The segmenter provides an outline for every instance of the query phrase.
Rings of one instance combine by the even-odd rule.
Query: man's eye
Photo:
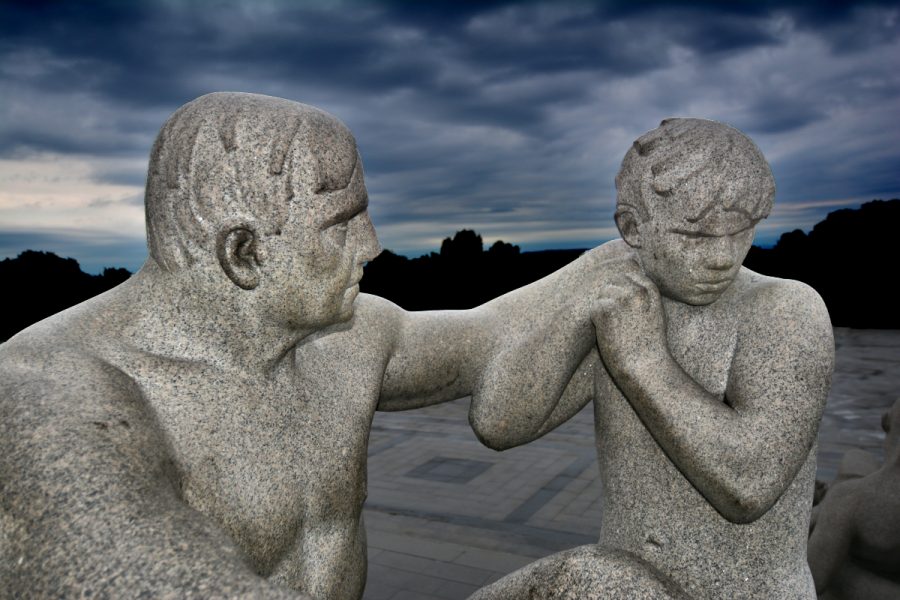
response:
[[[344,222],[337,223],[327,228],[326,232],[329,233],[331,238],[339,244],[343,244],[346,239],[348,230],[348,221],[342,221]]]

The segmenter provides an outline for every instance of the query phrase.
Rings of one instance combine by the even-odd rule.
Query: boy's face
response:
[[[692,305],[707,305],[717,300],[733,282],[753,241],[755,224],[744,211],[726,207],[716,202],[711,207],[687,206],[692,203],[658,203],[650,209],[650,219],[639,225],[640,246],[637,250],[645,273],[658,287],[661,294],[673,300]]]

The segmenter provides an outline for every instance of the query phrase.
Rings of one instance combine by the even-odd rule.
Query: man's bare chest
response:
[[[227,377],[213,371],[175,368],[159,371],[140,380],[141,393],[156,417],[170,447],[172,481],[186,504],[218,522],[253,560],[261,574],[271,570],[303,534],[305,529],[326,518],[356,523],[366,492],[366,445],[377,392],[328,377],[301,377],[295,374],[275,380],[246,377]]]

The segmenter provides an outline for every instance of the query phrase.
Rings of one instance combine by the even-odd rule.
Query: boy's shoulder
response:
[[[833,329],[826,305],[818,293],[810,286],[800,281],[770,277],[742,268],[737,280],[735,294],[732,299],[732,314],[738,325],[745,348],[763,346],[773,350],[778,346],[789,345],[796,351],[813,351],[817,354],[834,354]]]

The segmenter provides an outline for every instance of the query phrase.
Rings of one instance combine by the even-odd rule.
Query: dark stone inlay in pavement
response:
[[[525,523],[539,510],[582,473],[587,468],[595,463],[596,458],[593,453],[589,456],[584,456],[573,461],[562,471],[510,513],[503,521],[511,523]]]
[[[375,456],[385,451],[411,439],[415,436],[415,432],[404,430],[400,430],[396,432],[392,432],[392,434],[388,439],[384,440],[377,444],[370,445],[368,449],[368,456]]]
[[[366,502],[365,509],[392,515],[396,515],[417,518],[434,522],[439,522],[487,531],[495,531],[517,536],[523,544],[545,549],[549,552],[554,552],[564,550],[583,545],[597,543],[600,526],[598,521],[597,532],[589,534],[574,533],[523,524],[492,520],[480,517],[435,512]]]
[[[494,463],[490,462],[437,456],[405,473],[407,477],[457,484],[467,483],[490,468]]]

